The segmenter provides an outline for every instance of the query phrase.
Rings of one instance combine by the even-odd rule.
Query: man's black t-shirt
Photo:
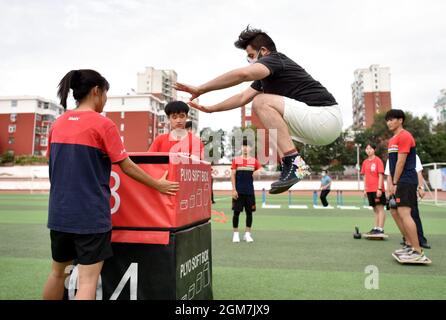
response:
[[[253,81],[251,87],[257,91],[261,91],[265,93],[280,95],[302,102],[310,106],[330,106],[338,104],[332,94],[320,83],[314,79],[301,67],[282,53],[275,52],[260,58],[257,62],[266,66],[270,71],[270,75],[264,79]]]

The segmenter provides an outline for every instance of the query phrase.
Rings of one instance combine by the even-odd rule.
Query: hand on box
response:
[[[168,171],[166,171],[163,175],[158,181],[158,185],[156,189],[160,192],[163,193],[170,195],[175,195],[176,193],[179,189],[179,183],[177,182],[168,181],[167,179]]]

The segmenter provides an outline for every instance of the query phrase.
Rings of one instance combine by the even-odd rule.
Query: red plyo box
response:
[[[114,230],[169,231],[183,228],[201,223],[210,219],[211,215],[211,167],[209,163],[187,157],[181,154],[144,152],[145,153],[129,153],[130,158],[142,169],[157,180],[168,170],[167,180],[179,182],[180,188],[175,197],[163,194],[134,180],[123,173],[118,165],[113,165],[110,182],[111,194],[111,204],[112,222]],[[118,233],[114,232],[113,238],[116,239]]]

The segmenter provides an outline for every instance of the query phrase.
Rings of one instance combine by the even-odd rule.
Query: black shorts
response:
[[[105,233],[89,234],[78,234],[68,233],[51,230],[50,232],[52,256],[53,260],[61,263],[76,260],[79,264],[90,265],[104,260],[113,256],[113,253],[111,245],[111,231]]]
[[[237,200],[232,199],[232,209],[233,211],[242,212],[244,207],[245,209],[252,212],[256,211],[256,206],[255,195],[240,195],[239,193]]]
[[[411,207],[411,208],[417,205],[417,185],[415,184],[402,183],[398,183],[397,186],[396,194],[395,194],[397,206],[400,207]]]
[[[367,192],[367,196],[369,204],[369,206],[375,207],[377,205],[386,205],[386,198],[384,192],[382,194],[380,198],[377,198],[376,192]]]

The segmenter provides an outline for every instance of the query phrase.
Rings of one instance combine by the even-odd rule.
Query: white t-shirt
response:
[[[420,159],[418,155],[416,153],[416,172],[419,172],[423,170],[423,167]],[[387,158],[384,174],[388,176],[390,175],[389,161]]]

